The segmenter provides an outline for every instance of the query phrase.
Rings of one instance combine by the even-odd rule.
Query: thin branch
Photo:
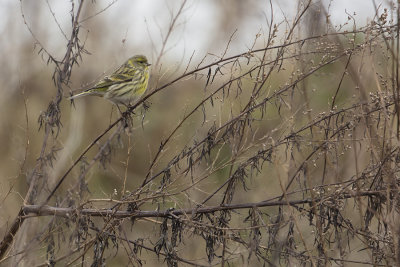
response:
[[[303,204],[322,203],[330,199],[323,198],[325,199],[306,199],[286,201],[287,200],[279,201],[264,201],[251,203],[229,204],[225,204],[221,206],[216,206],[200,208],[186,209],[170,209],[162,211],[117,211],[109,209],[102,210],[92,209],[85,209],[65,208],[48,206],[34,205],[25,205],[22,210],[25,214],[35,214],[35,216],[57,216],[66,218],[70,218],[79,215],[98,217],[107,217],[111,216],[114,218],[141,218],[164,217],[187,215],[192,216],[205,213],[213,213],[219,211],[249,209],[256,207],[287,206],[295,206]],[[364,196],[384,196],[385,192],[383,191],[362,191],[355,193],[344,193],[341,195],[336,197],[340,199],[347,199]],[[27,219],[32,216],[26,215]]]

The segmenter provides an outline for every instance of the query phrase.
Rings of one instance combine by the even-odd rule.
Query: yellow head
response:
[[[146,69],[152,64],[150,64],[148,63],[147,58],[143,55],[136,55],[132,57],[127,61],[132,65],[132,66],[141,68]]]

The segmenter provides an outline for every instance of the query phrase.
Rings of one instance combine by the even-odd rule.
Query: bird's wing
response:
[[[128,82],[132,80],[132,77],[121,76],[117,75],[112,75],[108,77],[106,77],[101,80],[93,87],[89,89],[87,90],[89,91],[93,91],[91,90],[106,92],[109,87],[114,85],[123,83]]]
[[[139,70],[133,68],[129,65],[124,64],[109,76],[107,76],[102,79],[93,87],[85,91],[95,91],[105,93],[111,86],[120,84],[132,81],[133,78],[138,75]]]

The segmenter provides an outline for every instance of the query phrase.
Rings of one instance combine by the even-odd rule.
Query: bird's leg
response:
[[[125,116],[124,113],[125,112],[122,112],[118,104],[116,105],[121,115],[121,116]]]

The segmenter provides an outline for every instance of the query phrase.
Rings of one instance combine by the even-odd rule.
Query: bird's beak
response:
[[[151,66],[151,64],[149,63],[147,63],[147,66]]]

